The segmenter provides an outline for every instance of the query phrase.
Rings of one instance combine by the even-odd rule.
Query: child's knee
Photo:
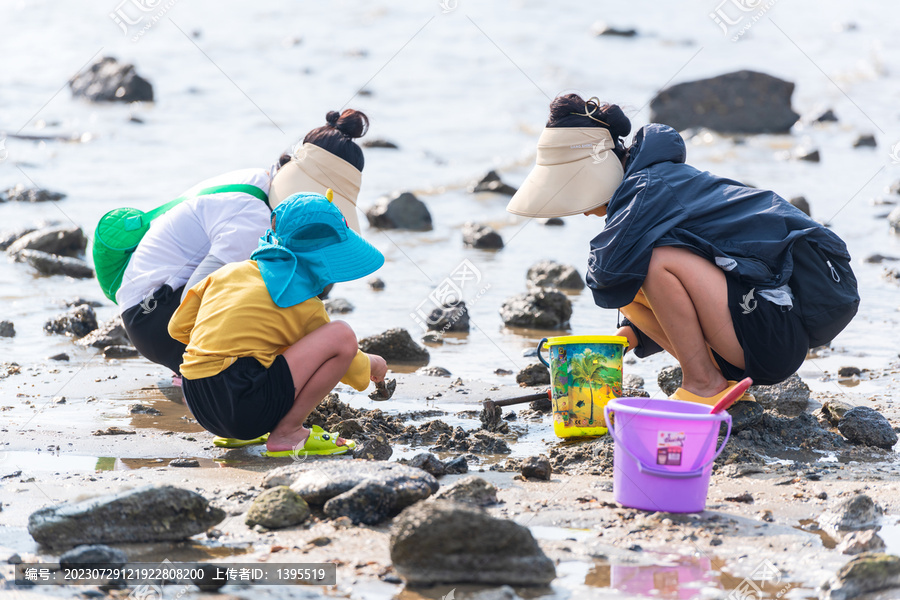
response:
[[[355,354],[358,348],[357,338],[351,327],[345,321],[334,321],[329,324],[331,328],[329,334],[337,345],[343,352]]]

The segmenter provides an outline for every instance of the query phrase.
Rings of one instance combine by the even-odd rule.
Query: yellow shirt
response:
[[[254,357],[266,368],[270,367],[276,357],[300,339],[330,321],[322,302],[315,297],[292,307],[280,308],[273,302],[263,281],[256,262],[249,260],[242,262],[229,264],[216,271],[189,290],[185,298],[170,320],[167,331],[173,338],[187,345],[181,371],[187,379],[211,377],[223,371],[240,357]],[[341,381],[362,392],[369,385],[370,365],[366,354],[359,351]]]

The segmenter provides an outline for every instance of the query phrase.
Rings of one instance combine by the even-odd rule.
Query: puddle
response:
[[[837,546],[838,542],[827,533],[819,527],[817,520],[813,519],[803,519],[799,521],[800,526],[795,526],[794,528],[805,532],[815,534],[821,539],[823,546],[827,549],[833,549]]]
[[[115,545],[128,555],[130,561],[151,563],[165,559],[174,562],[194,562],[220,559],[247,554],[253,551],[253,544],[229,545],[191,541],[173,543],[165,542],[157,543]]]
[[[173,460],[177,458],[193,458],[198,461],[200,467],[223,467],[237,465],[241,461],[227,460],[216,460],[205,458],[183,457],[155,458],[131,458],[90,456],[78,455],[48,451],[43,452],[31,451],[10,451],[5,453],[6,460],[4,464],[13,466],[3,473],[6,474],[20,470],[24,472],[46,472],[63,473],[130,470],[137,469],[166,467]]]

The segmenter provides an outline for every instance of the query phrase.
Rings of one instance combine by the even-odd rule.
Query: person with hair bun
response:
[[[567,93],[552,100],[549,119],[538,142],[536,165],[507,207],[508,212],[528,217],[558,217],[577,214],[605,217],[604,229],[591,241],[586,280],[598,307],[619,309],[624,317],[616,334],[628,338],[628,348],[641,358],[665,349],[679,361],[684,381],[671,398],[713,405],[745,376],[762,385],[779,383],[797,371],[818,333],[797,304],[795,289],[800,270],[793,267],[812,249],[835,258],[823,262],[836,274],[831,261],[845,263],[846,310],[825,328],[830,340],[855,316],[858,298],[845,244],[839,237],[771,191],[757,189],[686,165],[686,145],[677,131],[664,124],[649,124],[639,129],[628,147],[623,140],[631,131],[631,123],[619,106]]]
[[[126,332],[135,347],[144,357],[173,371],[178,378],[186,345],[170,337],[167,330],[169,320],[190,288],[224,265],[248,259],[269,227],[273,210],[288,197],[301,192],[324,194],[328,188],[333,190],[334,202],[351,228],[358,233],[360,228],[356,205],[364,162],[363,152],[354,140],[364,135],[369,123],[365,114],[352,108],[341,112],[331,111],[326,114],[326,124],[311,131],[289,152],[284,153],[270,168],[255,168],[233,171],[202,181],[185,194],[222,186],[242,185],[244,191],[227,191],[190,197],[153,221],[131,257],[116,295]]]

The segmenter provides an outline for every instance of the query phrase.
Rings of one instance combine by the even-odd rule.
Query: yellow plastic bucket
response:
[[[623,336],[560,336],[542,339],[538,345],[538,356],[541,362],[550,369],[554,433],[560,438],[594,436],[607,434],[604,417],[604,408],[607,402],[622,395],[622,358],[628,342]],[[549,351],[550,361],[545,360],[541,350],[546,346]]]

